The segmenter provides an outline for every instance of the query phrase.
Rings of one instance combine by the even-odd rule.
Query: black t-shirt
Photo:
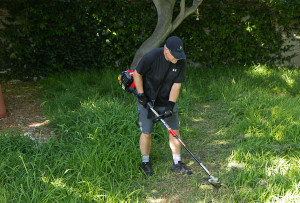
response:
[[[165,59],[164,52],[164,48],[156,48],[143,56],[143,57],[136,68],[137,72],[142,75],[143,79],[143,86],[145,94],[148,98],[155,101],[155,106],[164,106],[168,101],[171,88],[174,83],[181,83],[185,81],[185,76],[186,60],[178,60],[176,64],[169,62]]]

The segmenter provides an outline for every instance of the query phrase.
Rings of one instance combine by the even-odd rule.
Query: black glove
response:
[[[140,93],[137,95],[138,101],[141,105],[143,105],[144,108],[148,107],[147,106],[147,102],[148,104],[149,100],[145,94],[144,93]]]
[[[153,123],[155,123],[161,120],[162,119],[164,119],[168,117],[172,116],[173,112],[173,107],[174,109],[175,102],[169,101],[168,102],[163,113],[153,119]]]
[[[175,102],[171,101],[168,101],[168,102],[165,108],[163,116],[165,117],[163,118],[166,118],[172,116],[173,112],[173,107],[174,109]]]

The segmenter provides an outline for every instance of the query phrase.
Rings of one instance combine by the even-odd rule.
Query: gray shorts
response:
[[[148,112],[150,111],[152,111],[145,108],[137,101],[138,108],[138,112],[139,124],[141,132],[145,134],[149,134],[153,132],[153,120],[155,117],[153,113],[151,113],[151,117],[149,119],[148,116]],[[164,119],[170,127],[171,128],[174,130],[179,130],[178,108],[177,104],[176,103],[173,109],[173,113],[172,116]],[[155,110],[160,114],[162,114],[164,111],[165,107],[154,107]],[[164,127],[165,127],[163,124],[161,125]]]

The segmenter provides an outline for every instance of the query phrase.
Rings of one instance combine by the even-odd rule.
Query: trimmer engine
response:
[[[125,70],[127,71],[123,71],[118,77],[119,83],[121,85],[122,89],[127,90],[125,91],[132,92],[135,88],[135,83],[134,85],[133,75],[134,71],[132,70]]]

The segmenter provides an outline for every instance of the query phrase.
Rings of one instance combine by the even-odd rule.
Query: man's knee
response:
[[[151,138],[152,133],[146,134],[147,133],[143,133],[142,132],[141,137],[150,138]]]

